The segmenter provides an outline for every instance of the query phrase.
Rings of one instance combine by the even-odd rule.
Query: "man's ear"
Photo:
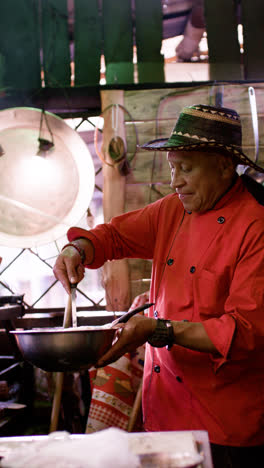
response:
[[[236,166],[234,162],[231,157],[223,156],[219,159],[219,162],[220,168],[223,178],[228,179],[233,177],[236,170]]]

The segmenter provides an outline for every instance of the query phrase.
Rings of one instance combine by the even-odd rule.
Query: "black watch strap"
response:
[[[173,327],[170,320],[158,319],[157,320],[157,324],[155,329],[152,335],[149,337],[148,342],[151,346],[156,347],[162,347],[167,346],[168,351],[171,348],[174,343],[174,338]]]

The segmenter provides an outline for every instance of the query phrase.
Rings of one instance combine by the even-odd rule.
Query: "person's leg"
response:
[[[264,465],[264,446],[255,446],[253,447],[232,447],[228,448],[228,452],[231,463],[232,468],[249,468],[247,467],[262,468]]]
[[[216,468],[231,468],[232,466],[228,460],[228,456],[227,447],[225,446],[214,444],[210,444],[212,457],[213,463],[213,467]]]
[[[253,466],[256,468],[262,468],[264,465],[263,461],[264,459],[264,446],[244,447],[232,447],[219,445],[215,444],[211,444],[211,451],[213,462],[214,468],[249,468]]]

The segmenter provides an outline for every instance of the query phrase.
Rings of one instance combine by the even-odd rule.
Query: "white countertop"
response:
[[[149,432],[127,433],[130,450],[137,455],[144,456],[148,454],[174,454],[174,455],[186,453],[195,454],[201,453],[204,458],[200,468],[213,468],[207,431],[169,431],[167,432]],[[36,436],[6,437],[0,438],[0,456],[4,457],[8,455],[14,450],[27,444],[31,447],[33,442],[48,441],[50,436],[46,435]],[[89,438],[91,434],[69,434],[70,440],[84,440]],[[166,465],[156,460],[154,464],[149,466],[164,468]]]

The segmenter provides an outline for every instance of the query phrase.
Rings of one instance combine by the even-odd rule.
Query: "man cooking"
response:
[[[215,468],[252,466],[252,460],[264,454],[264,323],[263,315],[264,301],[264,209],[249,192],[235,170],[238,164],[248,165],[264,173],[262,168],[253,163],[241,150],[241,119],[235,110],[202,105],[184,107],[169,139],[154,140],[142,146],[145,150],[166,152],[171,172],[171,186],[175,192],[141,209],[113,218],[110,223],[100,225],[89,231],[73,227],[68,230],[69,244],[64,247],[54,266],[54,274],[70,294],[70,284],[82,281],[85,267],[98,268],[107,260],[126,258],[138,258],[153,259],[150,301],[156,304],[144,316],[137,314],[118,330],[119,338],[113,346],[96,364],[102,367],[146,342],[142,407],[145,431],[191,430],[208,430]]]

